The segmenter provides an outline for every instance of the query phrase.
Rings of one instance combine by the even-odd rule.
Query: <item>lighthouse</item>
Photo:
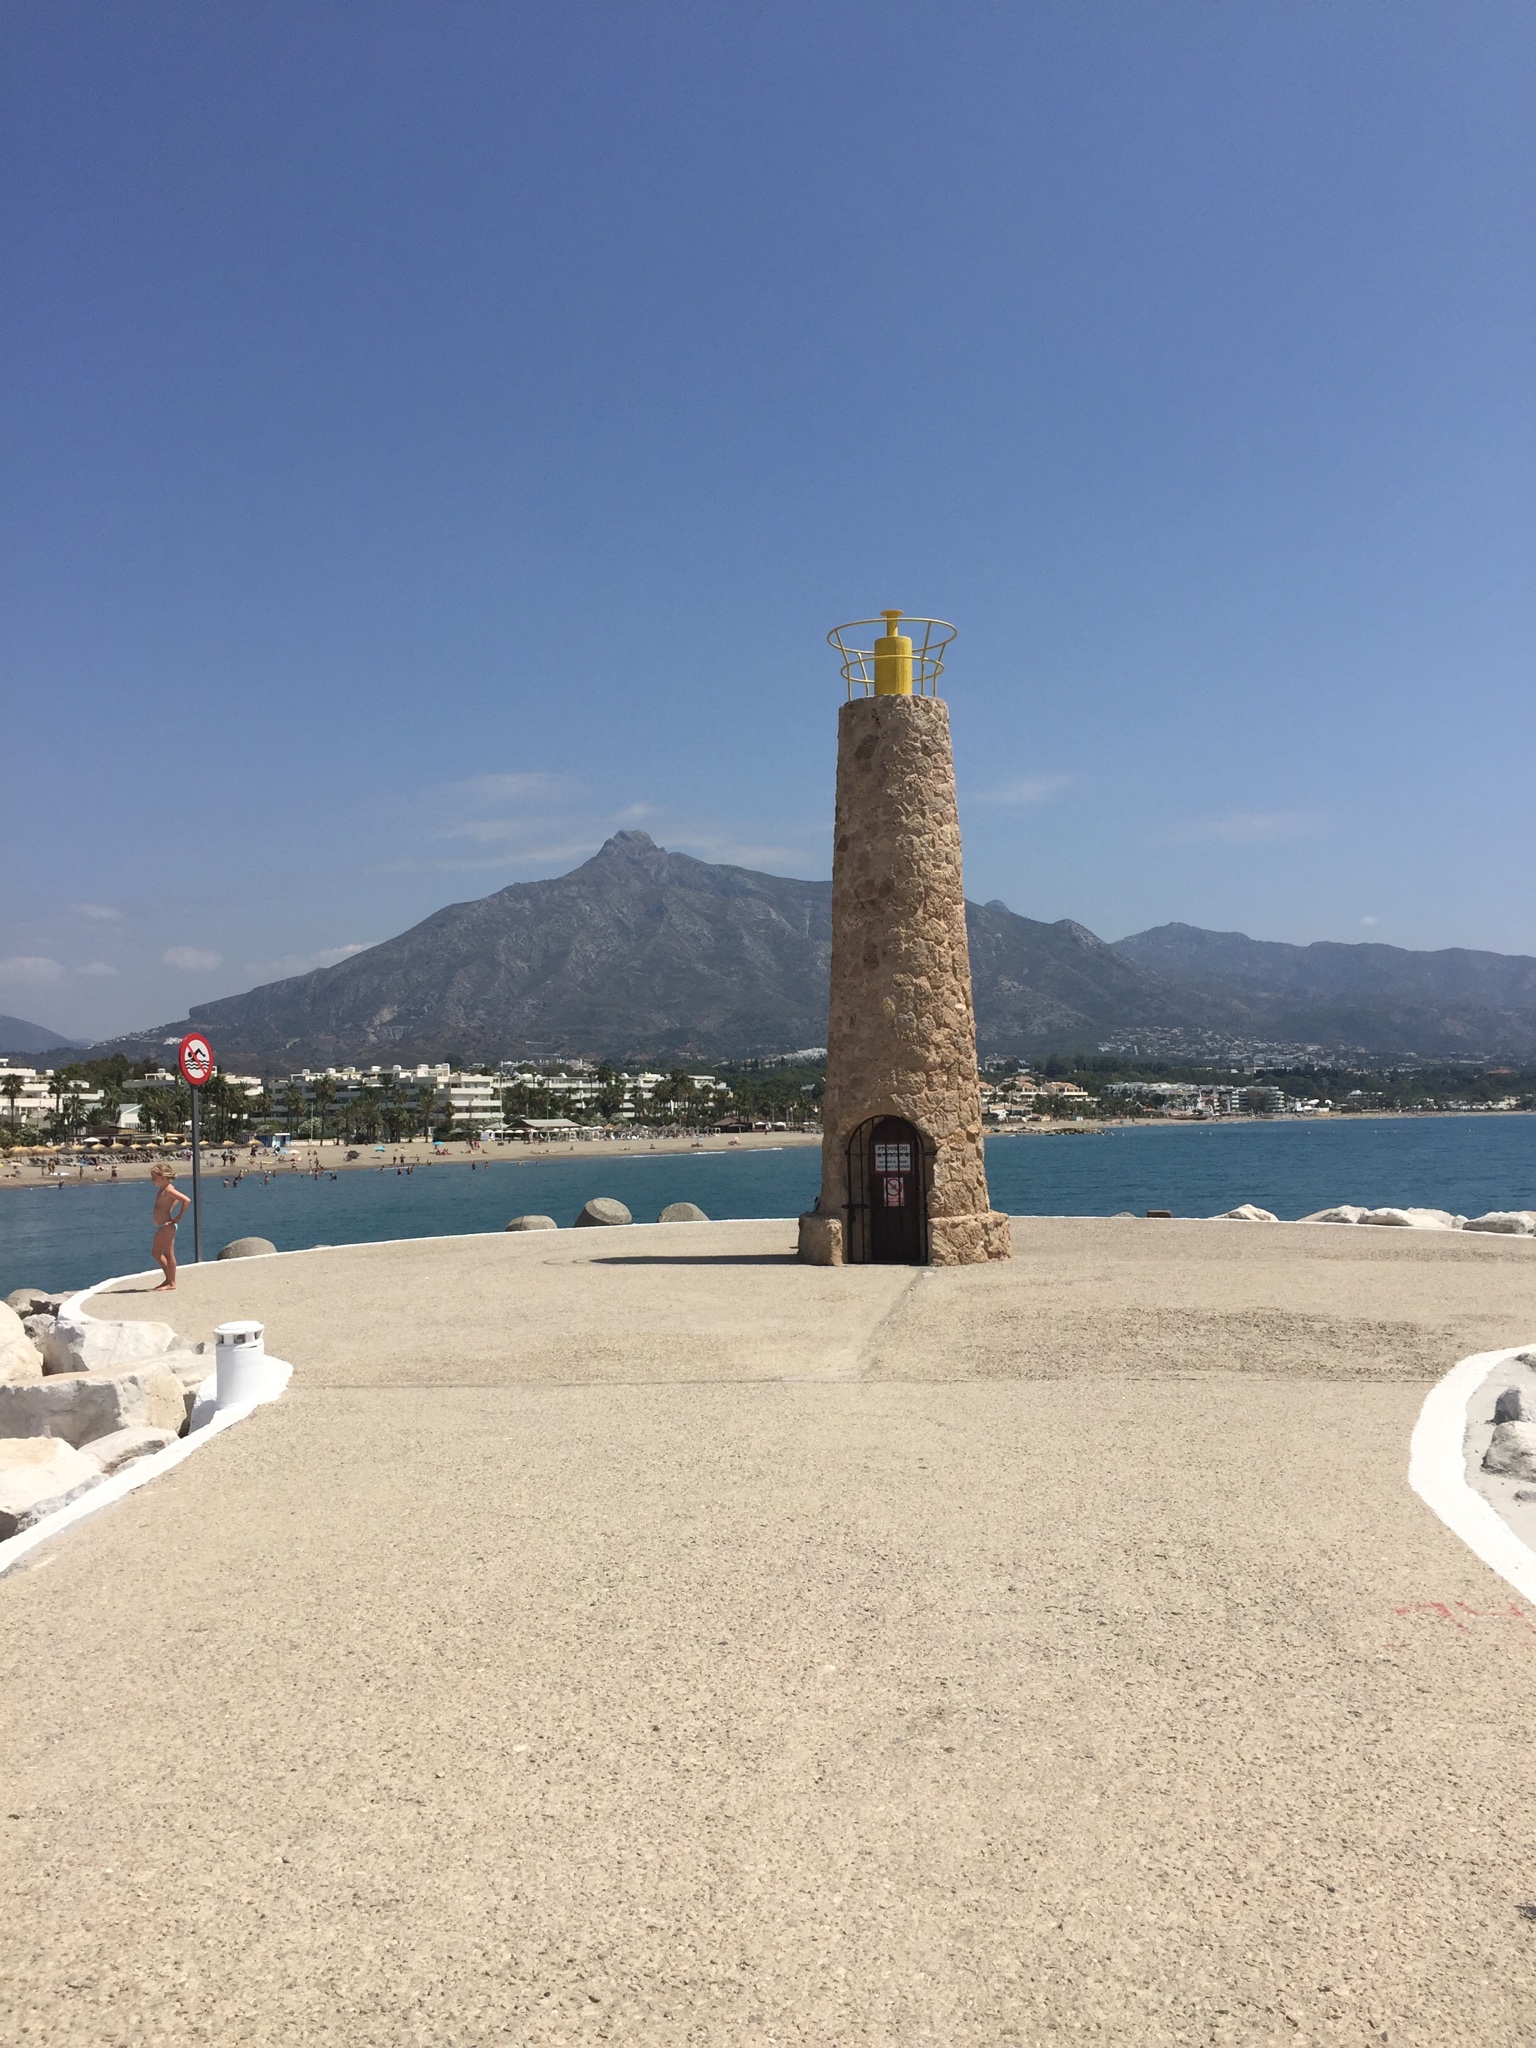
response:
[[[1010,1220],[990,1207],[986,1181],[957,806],[948,710],[936,688],[955,629],[946,622],[887,613],[832,630],[827,639],[841,657],[848,697],[839,714],[832,890],[832,961],[821,1188],[816,1208],[799,1220],[799,1257],[813,1264],[971,1264],[1011,1256]]]

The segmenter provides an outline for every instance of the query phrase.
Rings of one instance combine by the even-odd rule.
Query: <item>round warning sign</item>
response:
[[[205,1037],[198,1033],[190,1033],[181,1040],[178,1057],[181,1073],[191,1087],[200,1087],[208,1081],[213,1071],[214,1059],[211,1047]]]

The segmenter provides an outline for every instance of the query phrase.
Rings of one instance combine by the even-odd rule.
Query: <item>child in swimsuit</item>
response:
[[[173,1171],[162,1163],[151,1168],[151,1178],[157,1189],[152,1214],[154,1229],[151,1253],[165,1276],[160,1291],[174,1291],[177,1284],[177,1268],[175,1252],[176,1225],[190,1206],[189,1198],[175,1188]]]

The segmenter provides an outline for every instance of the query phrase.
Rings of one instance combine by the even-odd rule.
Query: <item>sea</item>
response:
[[[1093,1133],[1030,1133],[989,1138],[986,1163],[994,1207],[1018,1215],[1102,1215],[1158,1208],[1197,1218],[1251,1201],[1287,1220],[1339,1203],[1430,1206],[1473,1216],[1491,1209],[1536,1208],[1536,1115],[1439,1116],[1144,1126]],[[420,1167],[412,1174],[354,1168],[317,1180],[286,1171],[267,1182],[248,1172],[237,1188],[216,1170],[203,1175],[203,1243],[206,1257],[234,1237],[259,1234],[283,1249],[500,1230],[517,1213],[545,1213],[567,1226],[591,1196],[617,1197],[644,1223],[672,1201],[693,1201],[715,1219],[792,1217],[812,1204],[819,1182],[819,1149],[797,1146],[729,1152],[497,1158],[471,1168],[459,1158]],[[23,1284],[59,1292],[149,1267],[151,1187],[146,1183],[63,1184],[0,1190],[0,1296]],[[180,1232],[179,1256],[191,1260],[190,1218]]]

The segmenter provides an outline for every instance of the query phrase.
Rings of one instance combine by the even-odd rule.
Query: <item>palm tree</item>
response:
[[[337,1083],[329,1076],[322,1076],[311,1084],[311,1096],[319,1116],[321,1141],[324,1142],[326,1131],[326,1113],[335,1101],[337,1090]]]
[[[0,1090],[8,1099],[10,1110],[10,1120],[13,1134],[17,1126],[17,1101],[25,1085],[22,1075],[13,1071],[7,1071],[0,1079]]]
[[[348,1136],[359,1141],[366,1141],[377,1137],[382,1127],[381,1102],[384,1091],[375,1085],[368,1084],[363,1086],[344,1111],[345,1127]]]
[[[376,1090],[379,1113],[384,1133],[390,1143],[398,1142],[400,1132],[401,1104],[399,1083],[392,1077]]]
[[[67,1139],[72,1141],[78,1136],[84,1122],[83,1098],[80,1081],[72,1081],[69,1086],[61,1113],[61,1125]]]
[[[418,1089],[416,1098],[418,1110],[422,1121],[422,1133],[424,1137],[430,1136],[432,1114],[436,1103],[437,1091],[434,1086],[427,1085]]]

